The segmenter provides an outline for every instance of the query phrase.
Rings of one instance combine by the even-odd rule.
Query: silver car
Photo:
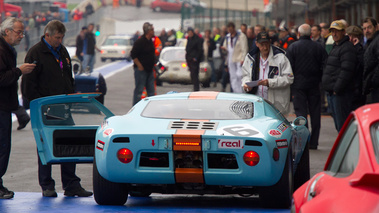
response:
[[[157,64],[157,71],[158,75],[157,79],[161,82],[176,83],[191,84],[191,80],[190,73],[188,66],[185,59],[185,53],[186,55],[185,47],[165,47],[162,51],[159,58],[159,62]],[[200,83],[205,87],[209,86],[210,79],[212,71],[210,64],[206,61],[203,61],[200,63],[199,78]]]
[[[125,59],[130,61],[131,60],[130,56],[130,52],[132,48],[133,44],[132,36],[130,35],[109,35],[101,46],[101,61],[104,62],[108,59],[112,61]]]

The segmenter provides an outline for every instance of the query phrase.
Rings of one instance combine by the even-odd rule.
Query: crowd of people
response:
[[[309,113],[312,129],[310,143],[310,149],[317,149],[320,130],[321,117],[323,113],[332,115],[336,129],[339,133],[350,112],[365,104],[379,102],[379,63],[378,59],[379,29],[377,21],[371,17],[366,17],[361,26],[349,26],[345,20],[336,20],[329,24],[323,23],[311,25],[305,24],[289,29],[283,25],[276,29],[266,29],[262,24],[250,27],[242,23],[239,30],[232,21],[221,28],[206,29],[203,34],[197,29],[190,28],[185,32],[179,30],[175,33],[172,29],[168,35],[163,29],[159,37],[164,45],[170,46],[175,39],[186,38],[186,60],[190,71],[194,91],[200,90],[198,75],[200,61],[207,60],[212,67],[212,74],[211,81],[214,87],[220,82],[222,86],[222,91],[225,91],[227,83],[230,83],[230,92],[255,94],[269,100],[280,111],[286,115],[290,110],[290,101],[292,101],[296,115],[307,117]],[[133,94],[139,97],[139,92]]]

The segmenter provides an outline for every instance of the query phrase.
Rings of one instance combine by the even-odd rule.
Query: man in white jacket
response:
[[[248,50],[247,38],[245,34],[240,32],[236,31],[234,23],[230,22],[227,26],[229,33],[226,35],[225,40],[221,49],[227,52],[227,57],[226,61],[230,77],[230,81],[231,87],[234,93],[243,93],[241,85],[242,72],[241,67]]]
[[[271,45],[268,34],[267,32],[262,32],[258,34],[256,42],[258,49],[253,50],[246,55],[242,68],[242,86],[245,92],[258,95],[271,102],[278,110],[284,114],[288,114],[290,107],[290,86],[293,82],[294,78],[291,66],[289,61],[285,55],[285,51],[277,47]],[[257,81],[257,86],[253,86],[248,83],[253,81]]]

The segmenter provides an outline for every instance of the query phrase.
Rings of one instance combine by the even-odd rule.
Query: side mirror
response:
[[[307,119],[302,116],[299,116],[301,117],[297,117],[293,122],[293,125],[298,126],[305,126],[307,123]]]

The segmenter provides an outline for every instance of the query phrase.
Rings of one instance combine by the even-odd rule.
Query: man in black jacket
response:
[[[311,149],[317,149],[320,130],[321,114],[321,99],[320,86],[322,75],[324,65],[327,57],[327,53],[320,43],[312,41],[310,37],[312,28],[308,24],[304,24],[299,27],[299,33],[300,39],[288,47],[286,55],[291,64],[294,76],[294,81],[291,87],[293,104],[296,116],[304,116],[306,119],[309,111],[312,130],[309,147]]]
[[[332,49],[329,54],[323,74],[322,81],[322,85],[327,94],[329,107],[330,107],[337,131],[340,131],[345,121],[352,109],[352,94],[354,90],[354,79],[357,61],[357,54],[356,50],[351,42],[349,42],[349,38],[346,34],[345,29],[345,25],[339,20],[338,20],[331,23],[329,30],[331,31],[333,39],[335,42]]]
[[[134,63],[134,68],[135,86],[133,98],[133,106],[141,100],[141,96],[145,86],[146,88],[147,94],[150,98],[150,96],[154,96],[155,92],[154,83],[154,75],[153,71],[155,60],[155,47],[151,39],[154,37],[154,29],[153,25],[146,21],[143,26],[143,30],[144,34],[135,42],[131,51],[131,57]]]
[[[364,61],[363,82],[363,93],[368,96],[368,103],[379,103],[379,64],[378,60],[379,56],[379,31],[377,31],[377,23],[375,19],[371,18],[366,18],[364,22],[364,30],[368,36],[368,29],[371,25],[371,37],[367,37],[368,39],[366,45],[366,50],[364,54]]]
[[[196,34],[192,28],[189,28],[187,34],[188,32],[188,39],[186,47],[186,60],[191,74],[191,78],[193,85],[194,91],[199,91],[199,76],[200,63],[203,57],[203,43],[201,38]]]
[[[28,52],[25,58],[25,62],[36,62],[37,66],[33,72],[22,77],[22,82],[27,99],[31,101],[41,97],[64,94],[74,93],[74,81],[72,73],[71,60],[66,48],[61,44],[66,31],[66,29],[62,22],[57,20],[53,20],[46,25],[44,31],[44,36],[42,36],[41,41],[34,45]],[[61,177],[65,196],[71,196],[87,197],[92,195],[92,192],[87,191],[81,187],[80,178],[75,175],[76,163],[61,163]],[[57,194],[55,190],[55,182],[51,175],[52,169],[51,164],[43,165],[39,157],[38,158],[38,169],[39,183],[42,189],[42,195],[45,197],[57,197]]]
[[[34,69],[35,65],[33,64],[24,64],[17,68],[16,65],[17,54],[14,47],[20,43],[24,35],[24,26],[22,20],[14,18],[8,18],[1,23],[0,30],[1,35],[0,38],[0,199],[6,199],[13,198],[14,192],[9,190],[3,186],[3,182],[2,178],[6,171],[8,166],[9,159],[11,148],[11,136],[12,126],[11,111],[15,110],[19,107],[18,96],[18,80],[21,75],[29,73]]]

